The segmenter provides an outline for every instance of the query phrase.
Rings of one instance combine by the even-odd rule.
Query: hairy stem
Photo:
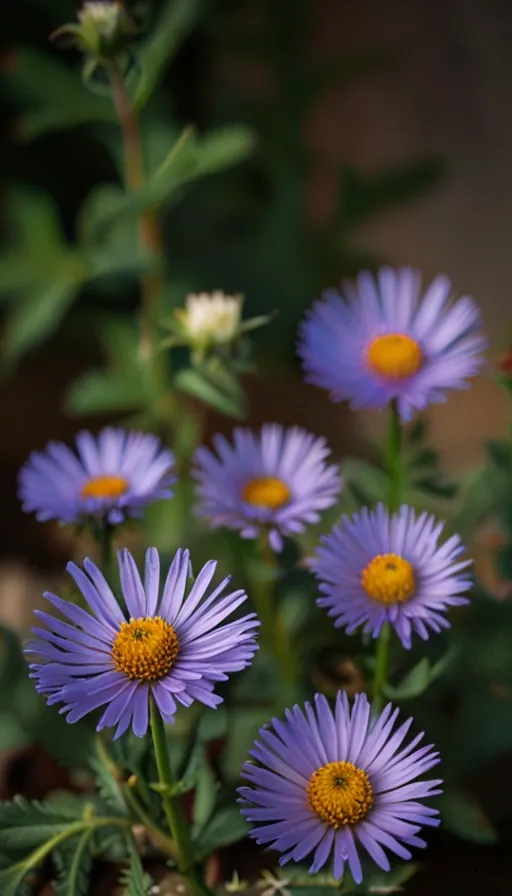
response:
[[[139,238],[141,246],[157,260],[157,270],[143,277],[141,283],[142,297],[140,343],[139,347],[141,359],[149,363],[153,361],[155,356],[155,319],[164,289],[164,262],[165,252],[163,238],[157,216],[154,211],[147,210],[139,217]],[[110,65],[109,74],[113,99],[124,139],[125,181],[128,189],[135,192],[143,189],[146,180],[139,124],[135,110],[121,71],[116,65]]]
[[[168,752],[165,734],[165,726],[155,702],[151,699],[151,728],[161,791],[161,796],[164,809],[171,835],[176,846],[177,862],[178,869],[188,880],[197,896],[212,896],[211,892],[200,877],[195,862],[189,828],[179,800],[172,792],[174,782]]]

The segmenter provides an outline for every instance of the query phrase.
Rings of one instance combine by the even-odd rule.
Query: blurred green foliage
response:
[[[1,82],[16,117],[15,132],[20,154],[27,159],[21,179],[10,183],[5,218],[8,239],[0,259],[0,293],[6,305],[7,325],[3,356],[8,367],[64,325],[67,343],[102,331],[102,310],[131,312],[139,275],[151,268],[152,258],[137,248],[136,218],[151,209],[165,220],[168,283],[165,304],[169,309],[182,302],[187,292],[218,286],[246,294],[249,313],[279,309],[280,319],[267,338],[279,344],[280,359],[292,350],[296,323],[304,308],[324,285],[376,261],[353,245],[359,226],[375,215],[412,198],[435,183],[441,170],[435,159],[375,172],[361,172],[340,163],[339,186],[329,220],[315,227],[305,211],[305,194],[314,160],[303,138],[311,109],[330,89],[349,86],[360,77],[375,77],[389,63],[378,50],[344,54],[310,65],[307,61],[308,8],[304,2],[266,3],[262,26],[245,23],[244,4],[174,0],[168,3],[128,4],[129,9],[142,28],[134,47],[134,66],[129,82],[141,123],[148,178],[144,190],[128,194],[119,184],[123,160],[112,101],[101,83],[85,83],[76,56],[65,57],[40,39],[27,48],[23,29],[16,35]],[[115,356],[109,358],[114,373],[105,380],[89,379],[72,401],[74,411],[125,409],[130,390],[119,387]],[[236,59],[242,68],[247,61],[266,67],[275,85],[269,96],[255,97],[233,80],[205,77],[208,60],[218,68]],[[32,157],[54,172],[71,159],[66,179],[74,197],[66,202],[65,234],[57,202],[33,190],[51,186],[50,177],[35,178],[28,161],[28,144]],[[73,4],[25,0],[43,35],[72,12]],[[93,149],[90,159],[76,154],[78,131]],[[198,99],[188,102],[182,76],[194,86]],[[202,56],[195,62],[193,46],[200,45]],[[79,317],[71,311],[79,301]]]

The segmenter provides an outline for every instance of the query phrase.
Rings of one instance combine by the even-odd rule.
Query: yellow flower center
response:
[[[339,761],[328,763],[315,771],[312,775],[308,784],[307,791],[309,805],[321,819],[336,830],[345,825],[354,825],[363,820],[373,805],[373,790],[368,775],[361,769],[349,762]]]
[[[396,554],[389,553],[375,556],[362,572],[361,582],[366,592],[373,600],[386,605],[409,600],[414,594],[416,585],[413,567],[408,561]]]
[[[376,337],[369,345],[366,352],[368,363],[373,372],[389,380],[399,380],[408,378],[417,373],[423,363],[423,353],[417,342],[407,335],[400,333],[390,333]]]
[[[169,673],[176,661],[180,647],[179,640],[173,627],[159,617],[152,617],[133,619],[122,624],[112,647],[112,658],[115,669],[133,680],[153,682],[161,680]]]
[[[86,482],[82,488],[80,493],[82,498],[114,499],[119,497],[127,491],[128,487],[128,482],[123,477],[117,476],[102,475],[91,479]]]
[[[284,506],[289,502],[291,495],[290,489],[282,480],[271,477],[256,477],[245,484],[242,494],[243,500],[252,505],[266,508],[270,510],[275,510]]]

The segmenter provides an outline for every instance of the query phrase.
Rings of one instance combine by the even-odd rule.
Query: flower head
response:
[[[325,440],[314,436],[297,427],[287,429],[277,424],[265,424],[258,436],[248,429],[236,428],[233,435],[234,445],[218,434],[213,441],[216,453],[204,447],[199,448],[196,455],[197,464],[194,474],[198,481],[199,513],[207,518],[215,526],[222,526],[239,530],[243,538],[255,538],[263,531],[267,531],[272,549],[281,550],[283,537],[304,531],[304,526],[318,521],[320,511],[334,504],[341,487],[338,468],[325,462],[329,452]]]
[[[77,13],[78,22],[66,24],[60,27],[53,33],[52,38],[58,41],[62,46],[75,45],[83,52],[91,55],[99,60],[104,60],[114,57],[119,59],[119,54],[123,51],[127,40],[136,30],[135,24],[128,14],[122,0],[86,0]]]
[[[346,862],[356,883],[362,882],[362,872],[358,847],[362,847],[379,867],[387,871],[391,867],[383,846],[405,860],[412,858],[408,846],[425,847],[425,842],[417,836],[422,825],[438,825],[437,811],[419,801],[439,793],[440,780],[415,781],[439,762],[439,754],[427,746],[416,749],[424,734],[417,735],[406,747],[402,746],[412,720],[408,720],[393,732],[398,713],[389,704],[378,717],[372,718],[367,695],[357,695],[351,712],[346,694],[339,692],[334,714],[325,697],[317,694],[314,707],[307,702],[304,711],[297,706],[286,712],[286,721],[272,719],[273,731],[266,727],[260,728],[260,737],[251,753],[256,763],[246,762],[242,774],[249,784],[240,788],[242,813],[253,826],[249,836],[281,853],[280,863],[300,861],[313,853],[310,873],[316,873],[331,859],[336,880],[343,875]]]
[[[242,301],[241,296],[235,296],[227,295],[221,291],[215,291],[210,294],[206,293],[192,294],[187,297],[185,309],[177,309],[175,314],[190,341],[199,344],[208,344],[212,343],[221,344],[229,342],[235,338],[239,330],[240,325]]]
[[[216,683],[227,679],[228,673],[241,670],[249,664],[256,650],[255,633],[259,624],[254,613],[226,624],[224,620],[246,600],[246,594],[241,590],[225,594],[228,577],[206,597],[217,563],[209,561],[199,573],[189,593],[185,597],[189,568],[189,551],[178,551],[172,563],[160,596],[160,564],[157,549],[147,550],[143,584],[132,555],[126,550],[119,552],[120,580],[127,613],[122,610],[103,575],[91,560],[84,561],[84,571],[71,562],[67,568],[92,611],[88,612],[50,593],[44,595],[64,618],[65,622],[38,610],[35,614],[47,628],[33,628],[36,638],[26,649],[37,658],[31,665],[31,677],[36,679],[38,692],[47,696],[48,704],[60,703],[69,723],[75,722],[97,709],[106,706],[97,726],[98,730],[116,725],[115,739],[131,727],[137,736],[144,736],[148,727],[149,699],[153,698],[164,721],[172,724],[178,703],[189,707],[196,700],[214,708],[223,701],[214,691]]]
[[[161,348],[171,348],[178,345],[186,345],[190,347],[196,360],[202,362],[205,357],[221,348],[225,356],[227,347],[234,346],[240,348],[240,339],[248,332],[263,326],[271,320],[272,314],[262,315],[242,320],[243,297],[239,295],[228,295],[219,290],[209,293],[190,294],[186,299],[184,308],[176,308],[171,317],[164,320],[161,324],[173,334],[162,342]]]
[[[127,432],[121,429],[104,428],[97,437],[86,431],[79,433],[76,438],[76,453],[60,442],[50,442],[42,452],[33,452],[19,474],[19,495],[25,512],[35,511],[38,521],[57,519],[65,523],[81,523],[92,518],[105,519],[112,524],[119,524],[127,517],[140,516],[142,508],[157,500],[170,497],[172,492],[170,487],[176,478],[173,471],[174,458],[171,452],[164,448],[156,436],[139,432]]]
[[[407,421],[416,410],[422,410],[430,403],[439,403],[445,400],[445,390],[465,388],[467,378],[474,376],[482,365],[486,341],[479,331],[481,324],[480,310],[470,297],[462,297],[447,307],[451,289],[450,281],[445,276],[438,276],[420,297],[420,273],[410,268],[395,270],[385,267],[380,270],[375,278],[368,272],[359,273],[356,288],[348,283],[344,285],[344,299],[334,290],[327,291],[322,300],[316,303],[301,328],[299,350],[309,381],[329,391],[334,401],[348,400],[353,408],[381,408],[396,399],[401,416]]]
[[[468,603],[463,595],[472,585],[467,569],[471,562],[458,560],[465,550],[458,535],[453,535],[441,546],[438,541],[445,525],[424,511],[417,518],[413,509],[404,505],[398,513],[392,515],[380,504],[373,512],[366,509],[350,518],[345,517],[323,541],[311,565],[321,583],[320,590],[325,595],[317,600],[318,605],[326,608],[338,627],[345,627],[349,634],[362,625],[365,632],[377,637],[384,623],[391,622],[404,646],[409,649],[413,631],[426,641],[430,631],[438,632],[450,625],[445,615],[447,608]]]

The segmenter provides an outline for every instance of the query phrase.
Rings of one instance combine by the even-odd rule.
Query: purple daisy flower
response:
[[[444,614],[449,607],[468,603],[467,598],[460,596],[471,588],[471,578],[467,570],[472,560],[458,560],[465,549],[458,535],[453,535],[443,545],[438,543],[445,524],[423,511],[417,518],[412,508],[404,506],[393,516],[382,504],[371,512],[366,508],[351,518],[343,517],[328,536],[324,537],[310,566],[321,581],[320,590],[326,595],[317,600],[318,605],[327,609],[330,616],[335,617],[335,627],[345,627],[349,634],[362,625],[363,631],[377,637],[384,623],[391,622],[405,648],[411,648],[411,633],[415,632],[427,641],[430,629],[437,633],[450,625]]]
[[[178,551],[169,570],[160,599],[160,564],[158,551],[151,547],[146,554],[144,585],[130,553],[126,549],[118,553],[121,585],[127,611],[125,615],[103,575],[94,563],[87,559],[84,563],[85,572],[72,562],[66,567],[91,609],[92,614],[50,593],[44,595],[67,621],[63,621],[38,610],[36,615],[48,628],[33,628],[36,638],[26,649],[38,658],[31,666],[31,676],[37,680],[36,691],[47,696],[48,704],[61,703],[68,722],[73,723],[106,704],[96,729],[116,726],[115,740],[131,726],[136,736],[143,737],[148,729],[149,699],[154,700],[164,721],[172,724],[178,703],[189,706],[196,700],[214,708],[223,701],[214,691],[215,683],[228,679],[227,673],[241,670],[249,664],[257,648],[254,635],[259,624],[254,613],[226,624],[222,624],[248,597],[242,590],[222,595],[231,578],[226,579],[206,597],[217,563],[210,560],[198,574],[187,598],[185,594],[189,572],[189,551]]]
[[[239,530],[242,538],[255,538],[266,530],[272,550],[281,551],[283,542],[282,537],[302,532],[307,524],[318,522],[320,511],[334,504],[341,489],[341,480],[338,468],[325,462],[330,453],[325,440],[314,436],[297,427],[287,429],[277,424],[265,424],[259,435],[245,428],[235,428],[233,435],[233,446],[220,434],[214,438],[215,453],[203,446],[197,450],[194,475],[198,482],[197,491],[200,501],[198,512],[214,525]]]
[[[358,847],[362,847],[379,867],[387,871],[391,867],[383,846],[405,860],[412,858],[408,846],[425,847],[425,842],[417,836],[422,825],[438,826],[438,810],[423,805],[419,800],[441,793],[441,780],[415,781],[440,761],[430,745],[415,749],[423,737],[420,733],[406,747],[402,746],[412,720],[408,720],[393,732],[398,712],[389,703],[378,717],[372,718],[367,695],[357,695],[351,712],[346,694],[339,692],[334,713],[323,695],[315,695],[315,706],[305,703],[305,713],[297,706],[286,712],[286,721],[272,719],[273,731],[266,727],[260,728],[260,737],[251,753],[257,763],[246,762],[241,773],[250,785],[239,788],[243,814],[254,826],[249,836],[281,853],[280,864],[301,860],[313,853],[310,873],[316,873],[332,858],[334,878],[341,879],[347,862],[355,882],[360,883],[363,878]]]
[[[19,474],[19,494],[24,512],[35,511],[38,521],[57,519],[64,523],[82,523],[91,518],[105,519],[111,524],[119,524],[127,517],[140,517],[142,508],[155,501],[171,497],[172,493],[170,486],[175,482],[173,453],[162,446],[161,442],[155,435],[109,427],[103,429],[97,437],[85,430],[76,436],[76,453],[61,442],[50,442],[42,452],[33,452]]]
[[[367,271],[359,273],[356,287],[349,283],[343,283],[344,298],[335,290],[327,290],[321,301],[316,302],[300,330],[299,351],[308,381],[329,391],[333,401],[348,400],[353,408],[381,408],[396,400],[401,417],[408,421],[416,410],[422,410],[430,403],[445,402],[444,390],[467,388],[466,379],[475,375],[483,364],[482,354],[487,343],[480,331],[481,311],[470,297],[462,297],[447,308],[452,286],[448,278],[439,275],[421,297],[421,274],[412,268],[392,269],[384,266],[375,278]]]

